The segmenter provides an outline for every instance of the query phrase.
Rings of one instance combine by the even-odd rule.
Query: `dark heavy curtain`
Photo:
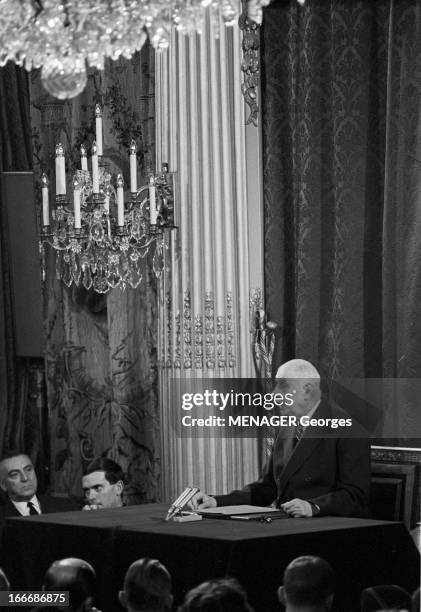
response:
[[[0,188],[0,454],[8,447],[20,445],[23,441],[23,421],[17,415],[25,413],[27,394],[27,385],[28,365],[25,361],[17,359],[15,355],[15,346],[11,280],[10,273],[11,266],[9,258],[6,211]],[[29,102],[27,72],[9,62],[5,67],[0,69],[0,172],[14,171],[27,171],[32,169],[32,154],[29,121]],[[28,444],[27,451],[32,450]]]
[[[415,0],[308,0],[302,8],[295,0],[274,2],[265,12],[262,39],[263,76],[262,81],[264,162],[266,304],[270,317],[280,323],[284,331],[278,362],[296,357],[312,360],[329,379],[341,377],[414,378],[421,372],[420,278],[421,244],[421,148],[420,125],[421,93],[421,4]],[[394,403],[390,405],[388,435],[402,436],[403,430],[413,432],[417,422],[412,410],[414,388],[406,389],[394,386]],[[390,394],[383,391],[383,404],[392,402]]]

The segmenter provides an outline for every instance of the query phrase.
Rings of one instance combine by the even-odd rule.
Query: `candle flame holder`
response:
[[[164,270],[165,233],[175,228],[175,174],[168,171],[168,167],[165,163],[161,172],[151,175],[154,188],[154,197],[150,198],[150,184],[141,187],[124,202],[124,224],[118,224],[118,193],[111,181],[112,177],[105,167],[100,164],[99,173],[99,192],[94,194],[91,174],[85,170],[77,170],[73,178],[80,191],[80,228],[75,228],[75,211],[65,195],[57,195],[51,217],[51,225],[43,225],[40,234],[40,247],[43,279],[46,279],[46,250],[51,249],[55,252],[57,276],[69,287],[74,285],[103,294],[114,288],[138,287],[143,277],[142,262],[148,254],[153,252],[152,264],[155,275],[159,278]],[[151,202],[156,208],[154,218],[157,222],[151,225]]]

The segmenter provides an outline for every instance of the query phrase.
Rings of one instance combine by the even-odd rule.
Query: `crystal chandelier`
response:
[[[155,50],[168,47],[172,26],[184,33],[200,32],[204,25],[208,9],[214,27],[215,35],[219,33],[220,23],[233,24],[239,16],[239,0],[0,0],[0,66],[11,60],[27,69],[42,68],[42,83],[51,95],[61,99],[71,98],[82,92],[87,82],[87,66],[103,69],[105,58],[116,59],[120,57],[128,58],[141,49],[148,35]],[[250,16],[256,21],[261,21],[262,7],[268,5],[271,0],[249,0]]]
[[[113,185],[112,176],[102,158],[102,114],[100,106],[96,104],[96,141],[92,143],[91,168],[89,172],[86,147],[81,145],[81,168],[75,172],[72,182],[73,191],[71,199],[67,197],[64,148],[61,143],[56,145],[55,168],[55,206],[50,211],[49,180],[44,172],[41,178],[42,206],[42,225],[40,241],[43,280],[46,274],[46,252],[50,247],[56,253],[56,274],[68,286],[81,286],[103,294],[114,288],[138,287],[142,279],[145,257],[153,251],[152,264],[156,276],[160,277],[164,269],[165,231],[175,228],[174,207],[174,177],[165,164],[161,172],[150,175],[148,185],[138,188],[136,166],[136,144],[133,140],[130,145],[130,195],[127,202],[124,198],[124,183],[122,175],[118,174]]]

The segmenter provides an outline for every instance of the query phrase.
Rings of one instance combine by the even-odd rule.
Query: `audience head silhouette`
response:
[[[102,508],[119,507],[123,505],[122,500],[122,495],[124,487],[124,475],[121,467],[114,461],[106,457],[100,457],[90,463],[82,479],[82,484],[87,504],[95,508]]]
[[[179,609],[179,612],[254,612],[248,601],[246,593],[240,584],[235,579],[227,578],[207,581],[192,589],[188,592],[182,605]]]
[[[420,588],[419,588],[413,593],[412,598],[412,612],[419,612],[421,608],[420,601]]]
[[[31,460],[26,454],[19,450],[12,450],[2,456],[0,460],[0,486],[3,492],[13,501],[19,502],[24,501],[28,501],[36,494],[38,485],[37,478],[34,467]]]
[[[411,597],[407,591],[396,585],[378,585],[363,590],[361,597],[361,612],[387,612],[391,611],[406,612],[411,612],[412,606]]]
[[[320,557],[312,556],[302,556],[292,561],[287,567],[284,573],[283,584],[279,589],[278,593],[280,601],[284,604],[287,612],[321,612],[329,610],[332,605],[335,587],[335,574],[330,564]]]
[[[171,576],[166,568],[156,559],[144,558],[136,561],[129,567],[126,573],[124,581],[123,590],[119,594],[120,603],[131,612],[165,612],[171,609],[173,601]]]
[[[8,579],[6,575],[2,569],[0,567],[0,591],[6,591],[10,590],[10,584]]]
[[[45,575],[43,589],[46,591],[68,591],[70,607],[66,609],[72,612],[78,612],[87,611],[92,609],[96,578],[95,572],[92,566],[84,560],[76,558],[65,558],[54,562],[49,568]]]

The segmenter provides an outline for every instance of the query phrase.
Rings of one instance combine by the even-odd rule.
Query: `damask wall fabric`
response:
[[[302,7],[292,1],[272,3],[265,11],[262,35],[265,232],[266,301],[269,317],[282,325],[283,340],[278,362],[298,356],[313,361],[330,380],[345,377],[411,378],[418,376],[421,368],[419,303],[421,295],[420,274],[421,241],[420,208],[421,163],[420,116],[421,82],[421,28],[419,3],[414,0],[349,1],[312,0]],[[383,436],[412,438],[417,414],[400,386],[383,425]],[[405,446],[421,441],[405,439]],[[386,407],[390,398],[384,397]]]
[[[46,365],[51,446],[51,487],[54,492],[80,495],[82,471],[94,457],[104,454],[120,463],[130,483],[127,492],[130,501],[143,502],[157,500],[160,474],[159,421],[157,409],[157,315],[156,284],[148,261],[144,267],[144,280],[136,290],[113,290],[105,296],[81,288],[69,287],[56,279],[54,257],[50,256],[44,288],[45,307]],[[109,62],[104,73],[91,73],[86,91],[72,101],[62,102],[47,96],[41,86],[38,74],[33,77],[31,83],[31,113],[33,132],[34,166],[38,185],[42,171],[47,171],[53,185],[55,143],[62,141],[66,152],[66,169],[68,186],[75,168],[80,168],[79,150],[82,143],[90,146],[95,137],[94,107],[97,101],[103,106],[104,144],[104,160],[113,174],[123,173],[125,185],[129,185],[128,145],[133,137],[138,145],[138,165],[143,185],[147,180],[147,172],[154,168],[155,151],[154,134],[154,54],[147,44],[142,51],[130,61]]]

